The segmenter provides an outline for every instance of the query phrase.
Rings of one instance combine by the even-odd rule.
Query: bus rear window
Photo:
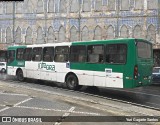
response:
[[[138,57],[141,58],[151,58],[151,45],[147,43],[143,42],[137,42],[137,49]]]

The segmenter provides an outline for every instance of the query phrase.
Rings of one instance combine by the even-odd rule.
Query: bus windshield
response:
[[[8,63],[12,63],[10,62],[14,61],[15,55],[15,50],[9,50],[7,55],[8,57]]]
[[[138,40],[136,41],[137,43],[137,49],[138,57],[141,58],[151,58],[152,56],[152,47],[150,43],[149,45],[149,43]]]

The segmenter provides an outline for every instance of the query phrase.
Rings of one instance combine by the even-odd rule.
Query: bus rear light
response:
[[[136,64],[134,67],[134,79],[137,79],[138,77],[138,66]]]

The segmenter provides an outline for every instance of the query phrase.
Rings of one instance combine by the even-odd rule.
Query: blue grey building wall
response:
[[[90,0],[92,1],[86,0],[24,0],[24,2],[20,2],[15,4],[15,19],[13,19],[13,12],[14,4],[6,2],[0,2],[0,37],[1,47],[4,48],[8,45],[15,44],[37,44],[50,42],[77,41],[99,39],[110,39],[114,38],[125,37],[146,38],[154,43],[154,48],[159,48],[159,15],[158,0]],[[15,25],[13,27],[13,20],[15,21]],[[13,29],[15,29],[14,32],[14,38],[13,35]]]

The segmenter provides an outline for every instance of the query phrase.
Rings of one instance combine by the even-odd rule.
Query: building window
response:
[[[32,61],[41,61],[42,59],[42,48],[40,47],[35,47],[37,48],[33,48],[32,59]]]
[[[135,8],[136,10],[140,10],[143,9],[144,1],[145,0],[135,0]]]
[[[136,38],[142,38],[143,37],[142,34],[142,28],[138,25],[136,25],[133,31],[133,37]]]
[[[37,13],[43,13],[44,12],[43,7],[43,1],[42,0],[38,0],[37,7]]]
[[[127,51],[127,45],[123,44],[109,44],[111,45],[106,45],[106,61],[107,63],[116,64],[125,64],[126,63]]]
[[[116,0],[108,0],[108,10],[113,11],[114,11],[116,6],[115,1]]]
[[[26,9],[27,7],[26,11],[25,9],[26,13],[33,13],[33,9],[34,7],[31,1],[32,0],[27,0],[26,3]]]
[[[52,62],[54,58],[54,47],[44,47],[43,52],[43,61],[48,62]]]
[[[44,35],[41,27],[38,27],[37,33],[37,37],[36,44],[41,44],[45,43],[44,39]]]
[[[54,0],[49,0],[48,5],[48,11],[49,13],[53,13],[54,11],[55,6],[54,5]]]
[[[121,0],[121,10],[129,10],[130,5],[129,0]]]
[[[59,46],[55,47],[55,60],[54,58],[55,62],[67,62],[69,58],[69,47],[67,46]]]
[[[120,33],[120,37],[123,38],[128,38],[129,37],[129,33],[128,29],[124,24],[121,28]]]
[[[11,44],[13,42],[12,37],[12,33],[10,28],[8,27],[6,31],[6,43]]]
[[[115,36],[114,29],[112,25],[111,25],[107,28],[107,32],[106,39],[113,39]]]
[[[28,44],[32,44],[32,29],[29,27],[28,26],[26,33],[25,43]]]
[[[147,0],[147,5],[148,9],[158,9],[158,0]]]
[[[8,14],[12,14],[13,12],[13,2],[7,2],[6,5],[6,13]]]
[[[71,1],[70,12],[75,13],[79,11],[80,11],[79,8],[79,4],[80,6],[79,0],[73,0]]]
[[[90,45],[87,47],[87,51],[88,57],[87,61],[91,63],[103,63],[104,59],[104,46],[102,45]]]
[[[0,14],[3,14],[3,3],[0,3]]]
[[[60,0],[59,12],[62,13],[66,13],[67,7],[66,6],[66,2],[67,4],[66,0]]]
[[[86,60],[86,46],[80,45],[78,46],[71,46],[70,51],[70,61],[73,62],[85,62]]]
[[[91,0],[83,0],[83,12],[90,12],[91,10]]]
[[[95,11],[101,11],[102,9],[102,0],[96,0],[95,3]]]
[[[75,26],[73,26],[70,30],[70,40],[71,42],[76,41],[78,41],[79,36],[78,38],[78,32]]]
[[[98,26],[95,28],[94,35],[94,40],[101,40],[102,38],[102,33],[101,28],[102,27]]]
[[[48,31],[48,35],[47,42],[50,43],[54,43],[56,40],[56,36],[54,34],[53,28],[51,27],[49,27]]]
[[[89,32],[87,27],[85,26],[82,30],[82,41],[88,41],[89,39]]]
[[[21,30],[19,26],[16,31],[15,38],[15,43],[21,43]]]
[[[21,15],[22,11],[22,3],[20,2],[16,2],[16,13],[20,13]]]
[[[156,30],[154,26],[152,25],[150,25],[147,30],[147,37],[148,41],[153,42],[151,43],[156,43]]]
[[[63,26],[61,26],[59,30],[59,34],[58,41],[61,42],[65,42],[66,40],[65,34],[65,30]]]

